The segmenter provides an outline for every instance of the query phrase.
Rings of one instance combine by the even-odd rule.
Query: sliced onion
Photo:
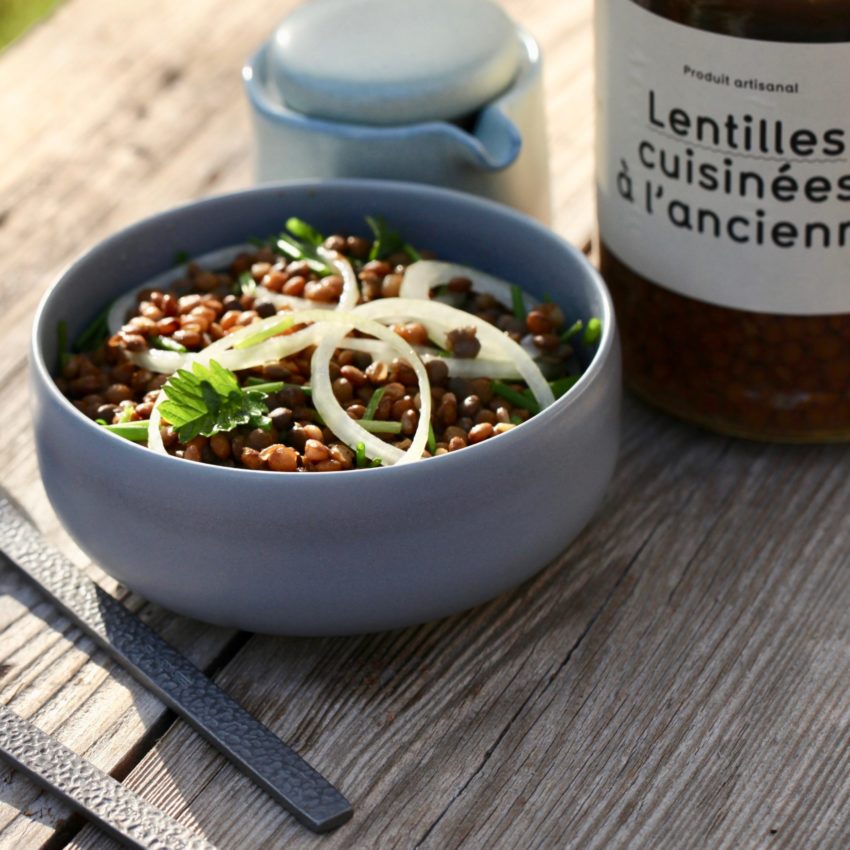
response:
[[[339,299],[338,310],[349,310],[355,307],[360,297],[360,291],[358,281],[350,263],[345,257],[335,252],[330,251],[320,246],[317,251],[321,257],[336,268],[343,280],[343,289]]]
[[[145,351],[135,352],[126,352],[128,359],[135,365],[153,372],[166,374],[174,372],[184,367],[191,355],[186,353],[156,349],[150,349]]]
[[[483,351],[486,343],[489,350],[498,351],[498,359],[509,360],[514,363],[521,377],[526,382],[542,410],[554,402],[552,390],[539,367],[526,351],[508,336],[484,319],[438,302],[399,298],[385,298],[366,303],[357,307],[352,313],[375,319],[382,319],[388,316],[394,317],[400,314],[415,315],[419,321],[436,323],[443,327],[474,326]]]
[[[311,367],[312,400],[317,410],[333,433],[352,448],[362,442],[369,458],[378,458],[386,465],[396,465],[420,459],[428,441],[432,406],[430,382],[424,364],[410,345],[393,331],[380,323],[359,315],[354,311],[328,314],[322,319],[341,326],[325,333],[313,356]],[[386,443],[365,429],[343,409],[333,393],[328,366],[336,347],[345,347],[344,336],[352,329],[374,336],[385,342],[410,364],[416,374],[419,385],[420,401],[419,419],[410,447],[404,452]]]
[[[285,307],[295,310],[308,309],[321,309],[332,310],[337,308],[338,304],[331,302],[318,302],[296,296],[288,295],[270,290],[263,286],[257,285],[255,292],[257,298],[267,301],[278,308]]]
[[[505,359],[459,358],[441,356],[422,346],[413,346],[416,352],[425,363],[436,360],[445,363],[451,376],[469,379],[483,377],[507,380],[516,380],[522,377],[514,361]],[[347,338],[340,341],[338,348],[369,353],[376,359],[385,359],[396,356],[396,352],[387,344],[377,339]]]
[[[447,284],[453,277],[466,277],[472,281],[474,291],[491,295],[507,307],[511,306],[513,298],[513,290],[509,282],[475,268],[453,263],[431,260],[420,260],[408,266],[405,271],[399,294],[403,298],[429,299],[432,288]],[[524,305],[528,311],[540,303],[523,290],[522,294]]]

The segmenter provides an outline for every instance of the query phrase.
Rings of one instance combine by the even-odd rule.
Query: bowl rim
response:
[[[338,189],[367,193],[383,192],[392,196],[424,196],[485,211],[533,231],[535,235],[554,242],[577,261],[587,277],[584,284],[599,297],[601,305],[601,336],[591,361],[574,386],[547,408],[520,425],[500,435],[498,440],[485,440],[464,450],[430,458],[427,464],[413,463],[297,476],[298,481],[336,481],[343,475],[349,480],[387,480],[391,474],[401,478],[416,470],[418,475],[450,468],[449,464],[462,465],[478,458],[483,463],[488,452],[509,450],[514,441],[533,436],[534,429],[545,428],[553,412],[564,412],[576,405],[598,379],[610,358],[616,356],[617,332],[613,302],[603,278],[584,253],[555,231],[529,216],[503,204],[463,192],[425,184],[365,178],[333,178],[278,181],[185,201],[135,221],[87,247],[61,269],[43,293],[35,313],[30,338],[30,371],[53,401],[90,431],[92,438],[105,440],[104,449],[144,453],[131,455],[140,461],[145,456],[151,464],[163,464],[163,474],[200,474],[211,484],[219,477],[222,482],[250,480],[246,476],[253,475],[256,481],[276,481],[281,477],[262,470],[224,467],[199,463],[183,463],[182,459],[160,454],[103,429],[82,413],[61,393],[47,364],[39,343],[49,305],[59,287],[96,251],[106,250],[113,244],[122,242],[153,223],[192,210],[201,210],[222,203],[246,201],[259,194],[274,194],[291,189],[306,192],[320,192]],[[297,486],[331,486],[312,483]],[[287,481],[293,476],[281,476]],[[469,450],[476,452],[472,459]]]

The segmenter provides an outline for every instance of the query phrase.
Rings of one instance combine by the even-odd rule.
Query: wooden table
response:
[[[9,569],[0,570],[0,699],[222,848],[561,848],[850,847],[850,458],[845,447],[778,447],[731,441],[684,426],[627,399],[620,466],[602,512],[561,558],[520,588],[466,614],[401,632],[342,639],[282,639],[237,634],[181,619],[126,593],[80,554],[60,528],[41,489],[27,415],[26,348],[35,302],[58,270],[83,248],[133,220],[185,199],[249,184],[252,140],[239,77],[240,63],[295,0],[149,0],[145,3],[68,0],[58,12],[0,57],[0,307],[4,320],[0,353],[0,479],[30,511],[46,534],[344,789],[357,810],[353,821],[326,838],[308,833],[97,650]],[[504,0],[508,11],[543,41],[557,231],[587,246],[593,230],[591,0]],[[17,774],[0,767],[0,848],[104,848],[112,844]]]

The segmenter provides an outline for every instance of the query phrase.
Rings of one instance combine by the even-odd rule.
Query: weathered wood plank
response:
[[[212,12],[215,4],[176,7],[162,2],[135,7],[71,0],[48,22],[0,57],[0,105],[5,115],[16,119],[4,122],[0,148],[6,166],[0,175],[0,310],[4,313],[3,346],[0,348],[0,449],[3,482],[30,511],[53,541],[116,592],[115,585],[89,564],[58,526],[40,486],[27,422],[27,387],[23,373],[31,317],[40,294],[58,269],[94,240],[140,216],[199,193],[219,190],[248,182],[250,145],[237,72],[254,35],[240,15],[250,18],[262,4],[243,5],[229,16]],[[7,569],[0,576],[0,655],[8,667],[0,681],[0,698],[103,768],[125,774],[147,745],[147,734],[166,716],[158,703],[96,651],[90,660],[91,644]],[[6,773],[0,790],[0,848],[37,847],[46,842],[67,816],[66,812],[17,774]],[[148,605],[142,613],[173,642],[203,666],[211,663],[231,641],[232,633],[173,617]],[[246,132],[234,135],[232,127],[246,123]],[[174,40],[162,39],[163,27],[175,34]],[[127,602],[137,609],[142,601],[131,598]]]

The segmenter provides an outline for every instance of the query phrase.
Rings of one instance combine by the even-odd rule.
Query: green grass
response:
[[[53,8],[59,4],[60,0],[0,0],[0,50],[21,35],[30,27],[50,12]]]

